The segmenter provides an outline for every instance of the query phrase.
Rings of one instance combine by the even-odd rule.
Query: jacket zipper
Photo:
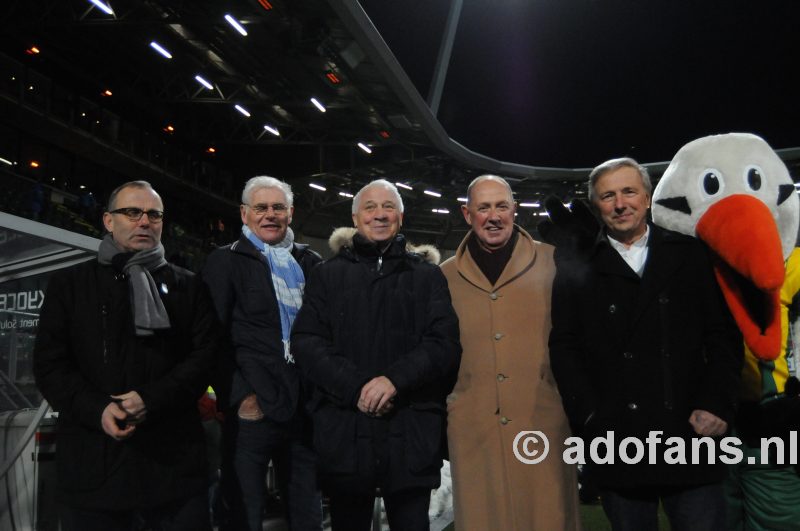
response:
[[[378,258],[377,265],[377,269],[378,273],[381,273],[382,271],[382,256],[381,254]]]
[[[108,312],[106,304],[103,304],[101,308],[102,320],[102,332],[103,354],[103,363],[106,364],[108,363],[107,340],[107,318]]]

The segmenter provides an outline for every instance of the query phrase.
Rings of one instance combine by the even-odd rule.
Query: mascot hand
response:
[[[740,405],[737,421],[737,429],[742,440],[752,447],[759,447],[761,438],[770,437],[781,437],[788,443],[791,431],[800,431],[800,396],[796,395],[798,383],[796,378],[791,377],[786,385],[786,391],[783,395],[760,404],[750,403],[744,403]]]
[[[554,257],[559,267],[563,268],[567,263],[574,265],[584,261],[594,244],[600,228],[598,221],[585,202],[578,200],[573,201],[571,210],[564,206],[560,199],[550,195],[544,202],[549,218],[539,223],[537,228],[543,240],[557,248]]]

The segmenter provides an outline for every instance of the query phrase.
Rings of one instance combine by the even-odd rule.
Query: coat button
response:
[[[665,409],[670,410],[674,409],[673,408],[672,402],[668,400],[666,400],[665,402],[664,400],[664,405]]]
[[[667,295],[660,295],[658,300],[660,304],[667,304],[669,301],[669,299]]]
[[[505,380],[507,378],[505,375],[501,374],[497,374],[497,381],[501,382]]]
[[[635,356],[630,352],[624,352],[623,355],[624,358],[627,359],[631,359]]]
[[[498,296],[496,293],[491,293],[489,296],[491,300],[497,300]]]
[[[616,311],[616,306],[613,304],[611,304],[608,309],[609,313],[614,314]]]
[[[627,403],[627,408],[632,411],[633,411],[637,410],[639,406],[636,403],[632,402],[628,404]]]
[[[500,418],[500,423],[503,425],[507,425],[510,421],[511,420],[504,416]]]
[[[496,340],[500,340],[503,336],[505,334],[500,333],[496,333],[494,336],[495,341]]]

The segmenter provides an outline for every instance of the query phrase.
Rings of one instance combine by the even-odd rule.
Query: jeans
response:
[[[721,482],[707,485],[682,487],[652,487],[618,490],[604,490],[601,494],[603,508],[615,531],[658,531],[657,513],[660,500],[673,531],[725,531],[725,519],[726,507]]]
[[[322,527],[322,514],[321,495],[317,487],[315,453],[302,442],[298,423],[279,424],[264,418],[256,421],[244,420],[232,415],[225,423],[225,457],[223,463],[223,491],[231,509],[233,528],[238,531],[261,531],[266,491],[266,476],[270,459],[275,466],[279,489],[285,502],[290,531],[320,531]]]

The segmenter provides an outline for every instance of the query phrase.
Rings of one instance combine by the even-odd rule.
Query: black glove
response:
[[[585,202],[578,200],[573,200],[571,211],[564,206],[560,199],[550,195],[545,201],[545,208],[549,214],[549,218],[539,223],[537,228],[543,240],[555,247],[554,260],[560,273],[572,275],[578,278],[585,273],[588,263],[587,259],[594,246],[600,227],[598,221]]]
[[[600,227],[599,223],[587,204],[580,200],[573,200],[571,210],[564,206],[560,199],[550,196],[545,199],[544,205],[549,217],[541,222],[537,228],[544,241],[556,247],[562,255],[576,258],[585,256],[594,244]]]
[[[796,378],[790,377],[785,387],[785,393],[781,396],[760,404],[744,402],[740,405],[736,423],[736,428],[742,440],[750,446],[756,447],[760,446],[760,438],[779,437],[786,441],[787,449],[791,431],[800,431],[800,396],[796,395],[798,383]]]

